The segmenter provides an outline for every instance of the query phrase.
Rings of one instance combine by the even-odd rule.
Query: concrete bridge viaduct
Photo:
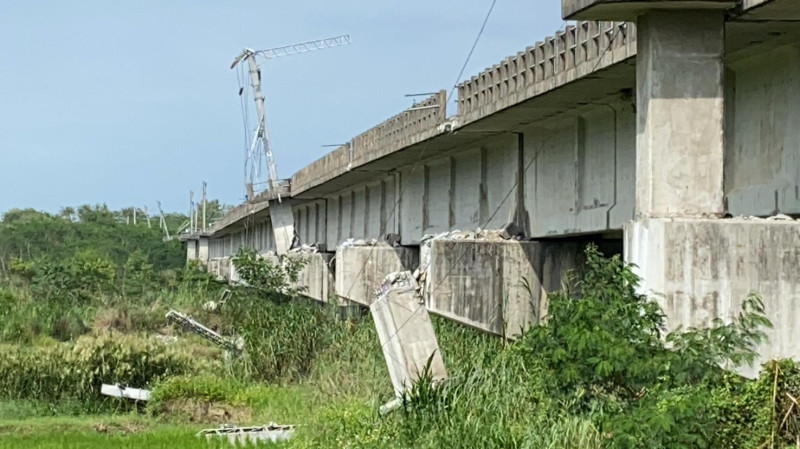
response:
[[[401,270],[420,270],[425,304],[429,311],[496,334],[513,334],[546,314],[546,292],[560,286],[566,269],[580,267],[580,254],[587,241],[597,241],[607,253],[617,252],[638,266],[645,291],[657,293],[671,326],[707,325],[714,317],[734,317],[742,300],[752,289],[761,293],[775,326],[770,343],[761,349],[763,357],[800,355],[800,222],[800,149],[800,0],[654,0],[648,1],[562,0],[563,17],[580,21],[463,82],[457,88],[457,112],[448,116],[444,91],[374,127],[294,174],[278,191],[269,191],[234,209],[207,234],[188,236],[190,258],[199,258],[221,277],[236,278],[230,259],[242,245],[266,254],[302,254],[309,262],[300,279],[310,297],[326,302],[334,298],[368,305],[385,274]],[[293,246],[314,245],[319,251],[291,250]]]

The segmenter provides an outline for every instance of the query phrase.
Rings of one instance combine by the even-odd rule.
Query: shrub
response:
[[[100,335],[80,337],[75,344],[63,343],[46,347],[0,346],[0,399],[36,399],[47,402],[57,402],[66,398],[78,399],[88,404],[101,402],[100,387],[102,383],[118,383],[148,389],[156,380],[190,371],[195,366],[191,359],[153,340],[130,335],[123,335],[113,332]]]
[[[258,295],[271,298],[276,301],[283,301],[297,297],[304,290],[296,286],[299,274],[307,262],[305,258],[298,256],[282,256],[277,263],[270,259],[261,257],[255,250],[247,250],[242,247],[232,261],[241,279],[244,283],[243,288],[254,290]]]

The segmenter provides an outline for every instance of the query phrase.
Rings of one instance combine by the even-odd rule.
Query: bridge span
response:
[[[200,258],[213,273],[235,280],[231,258],[241,246],[254,248],[264,255],[302,254],[310,261],[299,280],[313,299],[371,304],[376,286],[391,272],[417,269],[424,284],[422,299],[429,311],[496,334],[512,335],[546,315],[548,292],[562,285],[565,269],[580,269],[582,248],[592,240],[608,254],[619,253],[638,266],[645,291],[656,293],[671,326],[703,326],[716,317],[733,318],[749,291],[760,291],[775,327],[761,352],[764,359],[800,355],[800,183],[800,0],[633,1],[561,0],[564,17],[573,21],[565,30],[505,59],[457,86],[457,112],[448,115],[445,90],[357,136],[294,174],[278,191],[269,191],[234,209],[208,233],[189,236],[189,258]],[[317,251],[289,250],[311,244]]]

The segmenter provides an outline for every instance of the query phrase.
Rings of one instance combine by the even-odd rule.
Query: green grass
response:
[[[0,448],[168,448],[184,448],[207,447],[207,443],[194,437],[196,430],[190,427],[161,424],[151,418],[132,415],[113,416],[108,415],[97,416],[32,418],[13,420],[0,420]]]

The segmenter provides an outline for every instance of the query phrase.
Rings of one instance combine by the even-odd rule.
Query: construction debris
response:
[[[396,396],[400,397],[407,392],[427,369],[434,382],[446,380],[447,375],[434,330],[427,310],[420,300],[417,283],[411,272],[390,273],[376,293],[376,298],[370,307]]]
[[[219,301],[209,301],[203,304],[203,309],[211,312],[216,312],[220,310],[225,303],[229,300],[232,295],[232,290],[226,289],[221,293]]]
[[[238,354],[242,351],[244,345],[242,339],[233,339],[224,337],[218,333],[199,323],[187,315],[171,309],[165,316],[171,322],[177,323],[186,329],[195,333],[207,340],[215,344],[224,348],[229,352]]]
[[[229,443],[235,446],[241,445],[246,446],[252,444],[267,443],[265,442],[276,443],[286,441],[290,439],[293,435],[295,426],[291,425],[278,425],[273,423],[263,426],[245,427],[223,426],[217,429],[204,429],[197,434],[198,437],[204,436],[209,441],[215,438],[222,439],[227,439]]]
[[[112,385],[106,384],[102,384],[101,389],[101,394],[114,397],[132,399],[136,401],[148,401],[151,396],[151,392],[148,390],[128,387],[118,384]]]
[[[288,253],[295,253],[314,254],[319,252],[319,248],[317,244],[304,244],[291,248]]]

